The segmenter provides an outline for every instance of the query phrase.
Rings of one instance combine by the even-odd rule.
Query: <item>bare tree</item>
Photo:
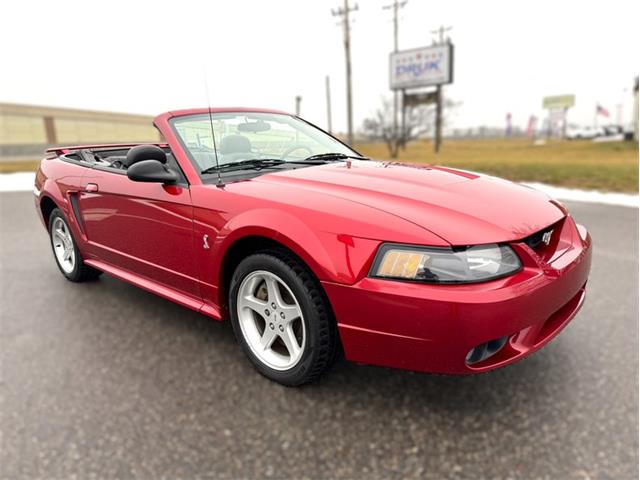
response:
[[[433,132],[435,124],[435,105],[422,105],[405,108],[405,118],[397,132],[394,136],[394,118],[393,99],[383,96],[381,105],[375,112],[373,116],[364,120],[362,130],[363,135],[373,141],[383,141],[387,146],[391,158],[397,158],[401,148],[404,149],[407,143]],[[458,104],[445,98],[443,122],[446,126],[448,116]]]

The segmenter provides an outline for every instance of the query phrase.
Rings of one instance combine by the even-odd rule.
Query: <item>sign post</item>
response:
[[[402,135],[404,144],[406,107],[432,103],[436,103],[436,120],[434,140],[434,150],[437,154],[440,148],[442,125],[442,85],[453,83],[453,45],[449,42],[436,45],[397,52],[390,54],[390,87],[393,91],[402,90],[403,94],[402,117],[403,124],[402,129]],[[405,90],[436,86],[436,91],[408,94]]]

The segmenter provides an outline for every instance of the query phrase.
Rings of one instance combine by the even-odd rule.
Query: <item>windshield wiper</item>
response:
[[[330,161],[334,160],[337,161],[347,159],[365,160],[369,160],[369,158],[360,156],[350,155],[345,154],[337,152],[331,153],[324,153],[320,154],[312,155],[304,159],[305,162],[314,161]]]
[[[206,174],[221,171],[229,171],[247,169],[251,168],[256,169],[260,169],[280,165],[287,162],[280,159],[249,159],[211,167],[210,167],[201,171],[201,174]]]
[[[209,167],[201,171],[201,174],[208,174],[218,172],[239,170],[248,169],[254,169],[258,170],[265,168],[287,164],[320,164],[332,161],[338,161],[346,159],[369,160],[368,158],[359,156],[352,156],[337,152],[335,153],[326,153],[313,155],[301,160],[286,160],[274,158],[252,159],[248,159],[236,162],[229,163],[218,166]]]

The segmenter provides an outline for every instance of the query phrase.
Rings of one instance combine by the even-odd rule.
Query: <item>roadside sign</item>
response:
[[[431,92],[426,92],[411,94],[405,94],[403,104],[412,107],[417,106],[423,104],[432,104],[436,103],[438,98],[437,91],[429,91]]]
[[[390,54],[390,86],[391,90],[432,86],[453,83],[453,44],[445,44],[413,49]]]
[[[543,109],[559,109],[573,107],[575,103],[575,95],[569,94],[565,95],[548,96],[543,98]]]

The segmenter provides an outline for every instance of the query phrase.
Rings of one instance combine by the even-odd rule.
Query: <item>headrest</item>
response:
[[[161,148],[155,145],[138,145],[129,150],[123,163],[127,168],[136,163],[145,160],[156,160],[164,164],[167,162],[167,157],[165,151]]]
[[[223,138],[220,143],[219,150],[221,154],[239,153],[250,152],[251,150],[251,144],[248,138],[241,135],[228,135]]]

